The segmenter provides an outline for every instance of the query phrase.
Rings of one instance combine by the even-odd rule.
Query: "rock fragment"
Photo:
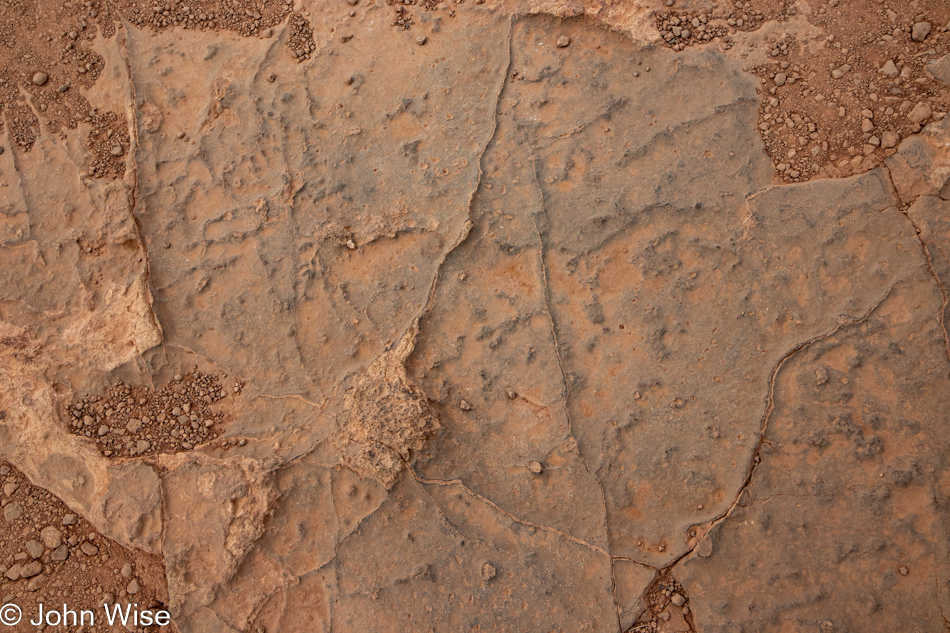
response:
[[[49,77],[47,73],[42,72],[38,72],[33,75],[32,79],[32,83],[37,86],[41,86],[47,83]]]
[[[49,549],[57,549],[62,543],[62,532],[57,528],[53,526],[48,526],[43,528],[40,535],[44,545]]]
[[[570,45],[571,41],[569,37],[565,35],[561,35],[556,42],[556,46],[559,48],[564,48]]]
[[[919,124],[923,124],[930,119],[933,113],[931,106],[925,102],[920,102],[907,114],[907,118],[913,122]]]
[[[69,550],[67,544],[62,544],[52,552],[51,556],[51,560],[59,562],[67,560],[69,554]]]
[[[900,73],[900,72],[893,60],[888,60],[880,70],[881,73],[890,78],[896,78]]]
[[[912,40],[919,42],[923,42],[928,36],[932,29],[932,25],[928,22],[922,21],[914,24],[912,28]]]
[[[535,474],[541,474],[544,468],[542,463],[535,461],[531,461],[526,465],[529,471]]]
[[[33,559],[37,559],[41,557],[45,550],[43,544],[38,541],[34,540],[29,540],[26,544],[25,548],[27,552]]]
[[[19,503],[15,502],[6,505],[3,510],[4,517],[9,523],[18,519],[22,516],[22,508]]]
[[[851,64],[844,64],[837,68],[832,71],[832,77],[835,79],[841,79],[845,75],[851,70]]]

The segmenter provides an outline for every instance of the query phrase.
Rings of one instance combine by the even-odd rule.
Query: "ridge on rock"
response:
[[[344,399],[344,414],[346,418],[341,430],[341,461],[361,475],[374,478],[388,488],[392,486],[412,454],[422,448],[427,437],[438,428],[438,418],[422,391],[408,379],[405,368],[406,360],[414,348],[418,327],[414,324],[396,345],[379,356],[365,372],[355,377]]]

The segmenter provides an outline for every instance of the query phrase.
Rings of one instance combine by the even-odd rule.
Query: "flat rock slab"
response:
[[[13,193],[0,254],[15,282],[2,288],[2,362],[25,379],[3,391],[3,455],[46,476],[50,489],[81,506],[106,534],[164,553],[171,607],[182,633],[264,630],[404,630],[620,631],[637,622],[655,579],[676,577],[681,604],[664,603],[666,630],[761,630],[793,619],[805,626],[942,630],[947,570],[945,452],[948,359],[943,278],[948,270],[943,126],[906,142],[885,167],[854,178],[777,187],[758,132],[759,83],[735,62],[709,49],[649,49],[583,20],[474,10],[439,23],[440,35],[424,42],[391,27],[388,7],[366,7],[362,47],[329,39],[303,64],[289,65],[279,39],[125,29],[136,167],[126,183],[70,201],[83,188],[77,177],[51,195],[1,161],[0,172]],[[29,422],[27,397],[44,394],[42,412],[55,421],[60,400],[119,378],[147,385],[188,369],[193,362],[235,379],[226,443],[150,460],[107,461],[80,439],[63,444],[64,466],[44,468],[29,452],[59,434],[54,423]],[[72,335],[32,341],[29,326],[39,318],[39,330]],[[92,225],[102,224],[98,247],[81,248]],[[73,211],[53,219],[42,211],[51,200]],[[43,352],[40,368],[22,353],[28,343]],[[48,138],[37,147],[68,154]],[[112,491],[98,507],[96,490]]]

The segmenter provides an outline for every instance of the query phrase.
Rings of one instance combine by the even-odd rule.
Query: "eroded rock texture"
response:
[[[278,26],[272,38],[171,30],[151,34],[126,24],[100,46],[115,78],[98,98],[127,114],[132,145],[124,179],[108,182],[83,176],[78,145],[41,134],[31,151],[0,154],[3,222],[0,250],[0,454],[119,543],[164,556],[170,606],[180,631],[625,631],[904,630],[944,631],[948,605],[948,276],[950,272],[950,126],[944,121],[905,141],[884,166],[851,178],[777,186],[758,130],[760,83],[734,59],[698,46],[674,53],[579,19],[475,7],[449,20],[423,13],[440,35],[423,42],[392,26],[389,6],[361,5],[359,42],[327,35],[304,64],[287,63],[290,26]],[[118,382],[171,391],[192,371],[221,378],[205,403],[227,421],[221,436],[171,452],[139,457],[101,455],[92,436],[126,433],[103,412],[85,426],[68,420],[67,405]],[[167,423],[201,429],[178,405]]]

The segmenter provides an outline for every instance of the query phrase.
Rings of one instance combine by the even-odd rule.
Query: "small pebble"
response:
[[[40,536],[46,548],[53,550],[59,547],[62,543],[62,532],[57,528],[53,526],[47,526],[40,531]]]
[[[427,37],[423,35],[416,38],[416,42],[420,45],[424,45],[427,41]]]
[[[26,543],[25,549],[32,559],[36,559],[40,558],[43,554],[45,550],[43,544],[35,540],[31,540]]]
[[[69,549],[66,544],[62,544],[52,552],[51,556],[51,560],[59,562],[67,560],[69,553]]]
[[[43,72],[37,72],[32,76],[32,81],[35,85],[40,86],[44,85],[48,80],[48,75]]]
[[[541,474],[543,471],[543,464],[537,461],[530,461],[527,465],[528,470],[535,474]]]
[[[571,41],[569,37],[565,35],[563,35],[558,38],[556,45],[557,47],[562,48],[568,47]]]

